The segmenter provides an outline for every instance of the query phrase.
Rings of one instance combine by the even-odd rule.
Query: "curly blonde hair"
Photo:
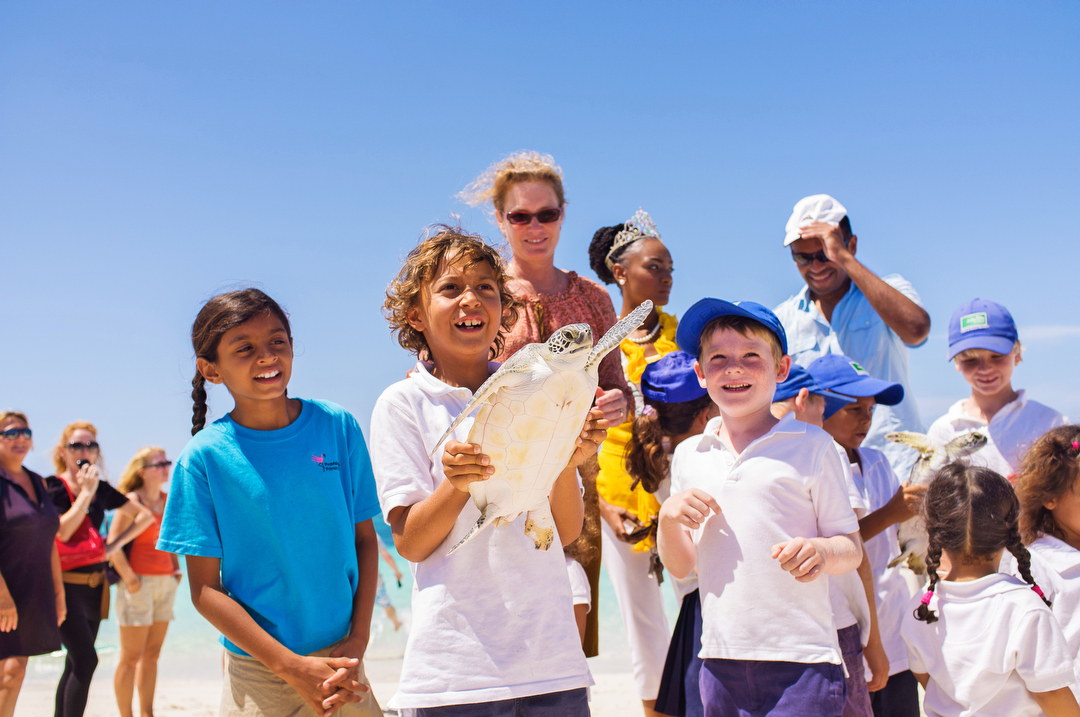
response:
[[[495,210],[500,213],[504,210],[505,195],[514,184],[529,181],[544,181],[549,183],[557,197],[560,208],[566,203],[561,170],[552,156],[533,151],[520,151],[496,162],[487,168],[480,176],[457,195],[460,200],[471,206],[480,206],[490,201]]]
[[[165,456],[165,449],[157,446],[147,446],[140,449],[132,458],[123,471],[118,483],[117,490],[125,494],[141,488],[143,484],[143,478],[139,474],[147,465],[151,456],[158,452]]]
[[[408,313],[420,303],[424,287],[432,280],[441,263],[445,261],[464,262],[466,267],[485,261],[491,266],[498,284],[503,313],[500,330],[491,349],[492,359],[501,352],[505,339],[504,335],[518,320],[518,302],[507,288],[508,277],[503,259],[495,248],[489,245],[479,236],[469,234],[459,227],[437,225],[430,229],[415,248],[410,252],[397,276],[387,287],[383,310],[392,332],[401,346],[419,357],[431,354],[423,333],[413,328],[408,321]]]
[[[67,425],[63,430],[59,441],[53,451],[53,462],[57,475],[64,473],[67,469],[66,461],[64,457],[66,448],[72,434],[77,430],[83,429],[88,431],[97,439],[97,428],[91,423],[87,421],[76,421]],[[99,462],[101,460],[100,449],[97,457]]]

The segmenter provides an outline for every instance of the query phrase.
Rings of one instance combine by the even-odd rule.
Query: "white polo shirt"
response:
[[[882,643],[890,663],[890,676],[908,669],[907,647],[901,635],[901,624],[908,609],[911,593],[899,566],[889,568],[887,564],[900,555],[897,524],[893,524],[863,544],[874,577],[877,614]],[[888,502],[899,488],[899,482],[883,453],[871,448],[858,448],[861,465],[851,464],[854,482],[863,494],[871,512],[878,510]]]
[[[690,532],[695,544],[703,618],[701,658],[842,664],[826,578],[800,584],[771,557],[772,546],[799,537],[829,537],[857,532],[859,526],[846,496],[842,464],[831,437],[820,428],[797,421],[791,413],[737,456],[717,436],[722,418],[711,419],[702,435],[683,441],[676,450],[672,462],[672,494],[696,487],[716,498],[722,512],[710,516],[700,528]]]
[[[988,442],[968,459],[971,465],[986,466],[1006,477],[1017,473],[1023,456],[1032,443],[1050,429],[1067,424],[1068,420],[1057,411],[1033,400],[1028,400],[1024,390],[1019,390],[1017,399],[1005,405],[994,415],[989,423],[968,413],[964,406],[967,399],[963,399],[953,404],[945,415],[934,421],[927,434],[932,439],[943,444],[962,434],[981,429],[989,438]]]
[[[821,356],[828,354],[843,354],[858,362],[874,378],[899,383],[904,387],[905,396],[902,402],[893,407],[879,406],[875,408],[872,424],[863,445],[884,452],[897,475],[908,476],[917,455],[914,451],[885,439],[887,433],[898,431],[923,432],[923,426],[909,382],[908,348],[894,331],[887,326],[852,280],[849,290],[833,310],[831,323],[827,321],[809,297],[809,288],[804,285],[801,290],[773,309],[786,331],[790,355],[794,362],[805,367]],[[910,283],[897,274],[891,274],[880,278],[921,307],[921,299]]]
[[[1063,631],[1070,653],[1074,658],[1074,672],[1078,682],[1071,687],[1080,700],[1080,552],[1066,543],[1052,536],[1043,536],[1028,546],[1031,557],[1033,577],[1052,604],[1051,609]]]
[[[1052,691],[1074,683],[1073,660],[1061,629],[1051,612],[1027,584],[1009,575],[997,573],[968,582],[938,581],[930,606],[939,619],[931,625],[918,620],[910,613],[918,606],[921,595],[912,598],[901,631],[909,649],[910,670],[930,675],[922,708],[928,717],[952,717],[972,715],[1035,717],[1044,714],[1030,693]]]
[[[842,575],[828,576],[830,597],[836,630],[840,630],[855,625],[859,626],[862,644],[865,646],[869,639],[870,617],[869,607],[862,581],[856,570]],[[845,448],[833,442],[840,457],[843,470],[843,476],[849,503],[857,519],[861,519],[867,512],[867,503],[853,480],[852,467],[847,458]]]
[[[581,646],[574,618],[570,584],[562,551],[555,545],[547,551],[536,550],[533,540],[524,534],[525,514],[505,527],[488,527],[449,558],[445,553],[472,528],[481,513],[470,499],[463,508],[447,538],[422,563],[409,563],[414,579],[411,628],[405,650],[398,690],[388,705],[400,709],[496,701],[587,687],[593,683]],[[370,452],[384,519],[395,507],[412,505],[430,496],[444,479],[440,452],[429,458],[440,436],[472,398],[471,390],[449,386],[430,375],[428,366],[419,362],[410,377],[387,388],[376,402],[371,421]],[[472,422],[469,417],[452,434],[453,440],[466,441]]]

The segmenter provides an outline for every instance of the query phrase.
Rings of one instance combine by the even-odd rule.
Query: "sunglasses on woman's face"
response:
[[[0,437],[6,440],[14,440],[21,437],[30,440],[32,437],[32,431],[28,428],[24,428],[22,429],[11,429],[0,432]]]
[[[145,468],[149,469],[164,468],[169,468],[173,464],[172,461],[165,461],[163,462],[155,463],[146,465]]]
[[[526,225],[531,223],[534,217],[542,224],[552,223],[557,221],[561,216],[562,212],[561,208],[547,208],[535,213],[531,213],[519,211],[510,212],[505,215],[510,224],[517,225]]]
[[[99,443],[95,441],[89,442],[73,442],[68,444],[67,448],[73,452],[77,452],[82,450],[93,451],[97,450],[99,447]]]

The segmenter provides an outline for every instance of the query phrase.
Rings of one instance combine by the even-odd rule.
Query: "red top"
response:
[[[161,512],[151,511],[154,521],[147,529],[138,535],[129,545],[128,561],[133,571],[138,575],[171,575],[176,571],[171,554],[155,549],[161,525],[165,502],[167,495],[162,493]]]

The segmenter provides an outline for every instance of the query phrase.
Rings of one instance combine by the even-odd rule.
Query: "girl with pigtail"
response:
[[[1015,487],[1020,504],[1019,534],[1031,553],[1031,571],[1052,604],[1051,609],[1061,626],[1074,662],[1074,671],[1078,682],[1073,685],[1073,693],[1080,699],[1080,580],[1080,425],[1067,425],[1052,429],[1039,438],[1028,450],[1023,458]]]
[[[940,470],[930,484],[925,495],[924,514],[929,541],[927,562],[929,589],[913,603],[913,614],[902,624],[901,633],[908,646],[910,668],[925,690],[924,713],[931,716],[983,715],[1080,716],[1080,708],[1069,686],[1074,683],[1073,660],[1063,634],[1030,570],[1030,555],[1022,542],[1019,528],[1020,504],[1008,480],[990,469],[952,462]],[[1014,557],[1021,579],[997,571],[1005,550]],[[949,564],[948,572],[942,576],[937,572],[945,557]]]
[[[345,409],[328,402],[289,398],[286,389],[292,372],[293,344],[288,316],[274,300],[255,288],[214,296],[197,315],[191,334],[196,360],[192,438],[177,461],[157,545],[158,550],[185,555],[192,601],[197,610],[221,632],[227,655],[220,714],[228,716],[325,715],[382,715],[364,676],[362,661],[367,644],[375,595],[378,552],[372,517],[380,512],[368,453],[358,422]],[[207,425],[207,383],[224,385],[236,403],[229,413]]]

